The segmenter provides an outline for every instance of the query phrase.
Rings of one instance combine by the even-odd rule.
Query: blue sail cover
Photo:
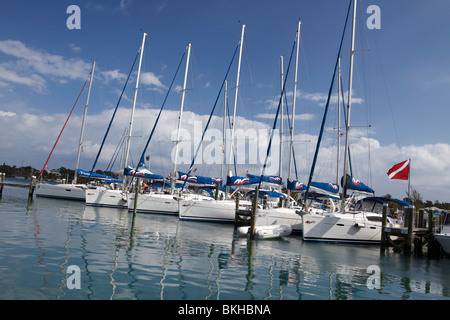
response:
[[[231,176],[233,177],[228,176],[227,179],[227,185],[230,186],[235,186],[246,185],[255,184],[259,183],[260,179],[258,176],[258,178],[254,178],[235,176]]]
[[[259,190],[258,196],[260,197],[258,198],[264,198],[265,194],[266,195],[271,198],[278,198],[282,197],[284,200],[286,197],[286,195],[282,193],[275,191],[263,190]],[[254,190],[247,192],[247,195],[253,195],[255,191]]]
[[[87,177],[91,176],[91,178],[102,179],[116,179],[115,177],[104,175],[96,173],[92,173],[91,175],[90,171],[79,169],[77,169],[77,175],[81,177]]]
[[[339,187],[337,184],[322,182],[311,182],[311,187],[315,187],[314,188],[323,190],[327,192],[334,193],[338,193],[339,191]]]
[[[369,201],[381,203],[381,204],[386,203],[390,201],[394,202],[404,207],[412,205],[409,202],[393,198],[379,197],[367,197],[365,198],[364,198],[360,201]]]
[[[154,174],[147,170],[143,170],[141,171],[135,172],[135,170],[131,168],[124,168],[124,175],[128,176],[132,176],[137,177],[148,179],[158,179],[163,180],[164,178],[163,176]]]
[[[179,179],[183,181],[185,181],[189,183],[206,184],[215,184],[223,182],[221,178],[213,178],[209,177],[197,176],[191,175],[187,176],[187,174],[182,172],[178,171]],[[186,179],[187,177],[187,181]]]
[[[262,181],[265,182],[277,184],[281,185],[282,181],[282,178],[278,176],[263,176]],[[261,176],[254,175],[250,174],[247,174],[248,177],[254,179],[258,179],[257,181],[259,182]]]
[[[359,192],[372,193],[373,193],[374,195],[375,191],[366,185],[355,178],[350,176],[350,183],[347,189]]]
[[[296,180],[288,179],[287,184],[287,188],[292,191],[305,191],[307,187],[308,186]]]
[[[257,184],[260,182],[261,178],[260,176],[250,175],[246,176],[248,177],[234,176],[230,177],[229,175],[227,178],[227,185],[230,186],[249,185],[253,184]],[[262,180],[262,181],[267,182],[278,184],[281,184],[281,180],[282,181],[280,177],[272,176],[264,176]]]

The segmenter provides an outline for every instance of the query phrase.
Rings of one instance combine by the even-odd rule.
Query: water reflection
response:
[[[351,246],[310,243],[303,243],[300,237],[290,237],[279,240],[252,241],[238,236],[231,225],[179,221],[177,217],[143,214],[134,215],[126,210],[90,207],[78,202],[39,198],[27,207],[22,198],[20,205],[4,195],[0,207],[1,220],[0,239],[9,245],[0,246],[1,257],[9,256],[8,267],[9,271],[0,276],[0,284],[7,283],[7,277],[13,275],[17,279],[24,276],[31,283],[20,298],[77,299],[128,299],[251,300],[277,299],[294,300],[321,299],[449,299],[450,259],[435,260],[395,254],[388,251],[381,255],[378,246]],[[81,290],[69,290],[66,285],[68,277],[67,269],[72,264],[81,268]],[[380,289],[369,289],[366,284],[370,275],[367,271],[370,265],[380,266]],[[4,225],[10,226],[15,232],[6,229]],[[20,282],[15,286],[24,286]]]

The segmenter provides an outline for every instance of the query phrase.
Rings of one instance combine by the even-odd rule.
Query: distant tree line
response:
[[[443,210],[450,210],[450,203],[442,202],[442,203],[437,200],[433,201],[429,200],[423,200],[419,192],[415,189],[411,187],[411,192],[409,196],[403,198],[403,200],[414,204],[417,209],[423,208],[436,207]],[[0,172],[5,173],[6,177],[20,177],[29,178],[33,175],[37,177],[41,171],[30,166],[20,167],[10,166],[3,163],[0,167]],[[59,167],[61,168],[49,171],[45,170],[42,175],[42,181],[50,180],[65,179],[70,182],[74,179],[74,170],[68,169],[64,167]],[[115,175],[110,172],[99,170],[95,170],[96,173],[108,175]],[[399,204],[393,203],[388,204],[390,208],[397,208]],[[387,194],[382,197],[392,198],[391,194]]]
[[[6,165],[4,162],[0,167],[0,172],[5,174],[6,177],[20,177],[29,178],[32,176],[38,177],[40,171],[30,166],[20,167]],[[70,182],[74,179],[74,175],[75,171],[64,167],[60,167],[59,169],[49,170],[45,170],[42,174],[42,180],[45,181],[50,180],[65,179]],[[97,170],[94,172],[101,174],[107,174],[111,175],[111,172],[107,173],[101,170]]]

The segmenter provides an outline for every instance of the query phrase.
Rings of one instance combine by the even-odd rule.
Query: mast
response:
[[[279,169],[278,176],[281,177],[282,175],[282,154],[283,134],[283,98],[281,98],[280,113],[281,118],[280,119],[280,135],[279,156]],[[284,75],[283,70],[284,72],[283,60],[283,56],[280,56],[280,60],[281,78],[281,94],[283,94],[284,79]]]
[[[300,32],[301,24],[301,19],[299,19],[298,22],[297,37],[296,42],[296,62],[294,80],[294,84],[293,101],[291,125],[290,140],[290,147],[289,162],[288,175],[288,179],[291,179],[292,164],[293,156],[293,149],[294,127],[295,114],[296,98],[297,85],[298,69],[299,47]],[[291,192],[289,188],[288,189],[288,197],[287,206],[290,207],[290,196]]]
[[[347,176],[349,156],[348,152],[349,144],[350,117],[351,110],[352,94],[353,67],[354,59],[355,34],[356,16],[356,12],[357,0],[353,0],[353,11],[352,34],[351,41],[350,62],[349,81],[348,92],[348,96],[347,117],[346,126],[344,156],[343,189],[343,198],[341,204],[341,211],[344,212],[346,194],[347,188]]]
[[[181,103],[178,120],[177,131],[177,135],[175,149],[174,161],[174,165],[173,172],[171,178],[171,191],[172,195],[174,193],[174,189],[177,178],[177,174],[176,169],[177,165],[178,151],[180,135],[181,124],[184,105],[186,86],[188,71],[190,57],[191,45],[190,41],[187,45],[187,55],[185,71],[184,78]]]
[[[340,119],[341,116],[340,111],[340,103],[341,83],[341,60],[339,56],[338,67],[338,86],[337,107],[338,114],[337,127],[337,146],[336,177],[336,184],[339,185],[340,159],[340,143],[341,139],[340,134],[341,134],[340,127],[341,120]]]
[[[224,173],[224,168],[225,154],[224,152],[226,144],[226,133],[227,106],[227,80],[225,80],[224,83],[224,99],[223,128],[223,142],[222,149],[223,147],[222,154],[221,173],[222,180],[225,180]]]
[[[244,38],[245,24],[243,24],[242,27],[241,36],[239,44],[240,49],[239,53],[238,66],[236,82],[236,86],[234,99],[234,103],[233,116],[231,126],[231,138],[229,154],[228,171],[227,175],[232,175],[230,174],[231,164],[231,158],[233,153],[234,135],[234,130],[236,115],[237,102],[238,96],[238,92],[240,76],[241,61],[242,55],[242,51]],[[229,189],[228,185],[227,187],[226,198],[228,198]]]
[[[85,122],[90,95],[92,83],[96,62],[96,60],[94,60],[90,76],[90,82],[88,90],[85,108],[83,118],[81,130],[80,135],[78,150],[76,164],[73,183],[76,184],[78,175],[77,172],[79,165],[79,163],[83,141],[84,130],[85,126]]]
[[[124,168],[127,168],[128,164],[128,159],[131,142],[132,130],[134,118],[135,108],[137,97],[138,88],[140,76],[142,61],[145,42],[146,37],[148,33],[143,32],[143,37],[142,44],[140,50],[140,57],[137,75],[136,83],[133,102],[130,120],[128,132],[128,140],[126,146]]]

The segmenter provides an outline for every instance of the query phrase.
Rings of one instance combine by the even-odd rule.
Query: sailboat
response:
[[[85,194],[86,184],[77,184],[77,180],[79,173],[79,169],[78,169],[83,139],[86,115],[89,102],[90,95],[92,83],[96,62],[94,59],[90,76],[90,80],[84,112],[82,123],[78,149],[74,179],[72,183],[61,183],[57,184],[41,183],[36,184],[36,196],[39,197],[53,198],[71,200],[85,201]],[[97,177],[101,179],[106,179],[106,176]]]
[[[178,200],[179,220],[186,220],[210,222],[215,222],[234,223],[235,219],[236,201],[232,198],[239,193],[242,186],[242,184],[250,182],[247,178],[232,177],[230,173],[231,157],[231,151],[226,186],[225,199],[217,199],[209,197],[198,197],[182,198]],[[239,54],[237,70],[236,85],[234,100],[233,119],[231,123],[231,146],[230,150],[233,150],[234,130],[238,93],[242,52],[245,29],[245,24],[242,24],[241,35],[239,43]],[[239,202],[241,206],[250,206],[252,201],[243,200]],[[234,191],[230,190],[233,186],[238,187]],[[225,80],[223,84],[227,84]],[[194,164],[195,156],[193,162]]]
[[[382,227],[379,213],[356,209],[353,204],[352,197],[346,198],[347,191],[352,190],[367,194],[374,194],[373,190],[361,182],[348,174],[349,152],[349,137],[352,91],[353,62],[354,58],[356,14],[356,9],[357,1],[353,0],[353,17],[350,58],[349,87],[348,91],[347,120],[345,124],[346,136],[345,142],[344,171],[342,180],[343,193],[339,210],[334,212],[312,213],[308,211],[308,205],[306,201],[303,207],[299,212],[302,216],[303,241],[309,241],[368,244],[380,243]],[[334,73],[325,110],[320,133],[312,166],[308,184],[304,197],[307,200],[313,174],[328,109],[330,97],[342,47],[344,35],[343,33],[340,45]],[[345,25],[346,27],[350,11],[352,2],[350,1]],[[394,222],[388,218],[388,225],[392,226]]]
[[[94,188],[85,189],[86,205],[93,206],[100,206],[120,208],[126,208],[127,204],[126,183],[123,183],[121,187],[114,189],[105,186],[101,186]],[[134,118],[134,114],[138,90],[144,47],[147,34],[144,31],[142,42],[140,49],[140,56],[133,102],[131,112],[131,116],[128,131],[128,140],[126,145],[124,169],[128,167],[128,156],[129,152]],[[120,186],[116,184],[113,186]]]
[[[136,212],[147,213],[155,213],[171,215],[178,215],[178,193],[176,193],[176,185],[179,175],[176,168],[180,135],[181,124],[183,112],[188,71],[192,44],[189,42],[186,49],[187,53],[186,63],[180,108],[177,126],[177,137],[175,143],[175,155],[173,172],[171,174],[170,189],[166,192],[162,192],[158,190],[147,193],[139,194],[136,202],[135,199],[136,194],[132,192],[128,192],[128,210],[134,210],[136,205]]]

